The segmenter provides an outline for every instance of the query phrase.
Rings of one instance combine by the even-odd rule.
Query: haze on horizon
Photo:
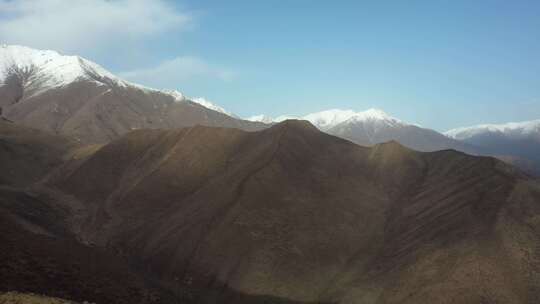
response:
[[[144,0],[81,0],[71,1],[49,0],[0,0],[0,42],[54,50],[86,57],[129,80],[152,87],[179,90],[190,96],[204,96],[243,118],[261,113],[275,117],[281,115],[301,115],[333,108],[361,110],[380,108],[395,117],[442,131],[453,128],[483,123],[497,123],[540,119],[540,35],[540,3],[533,1],[454,1],[447,3],[436,1],[413,1],[405,3],[341,1],[339,5],[309,1],[236,1],[232,2]]]

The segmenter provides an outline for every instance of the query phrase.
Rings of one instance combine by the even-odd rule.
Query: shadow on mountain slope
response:
[[[140,130],[127,134],[78,160],[75,166],[63,166],[35,191],[49,193],[52,200],[47,206],[77,206],[77,210],[41,212],[51,223],[41,222],[14,203],[3,203],[18,228],[30,221],[62,241],[45,248],[68,248],[69,240],[74,239],[73,259],[91,254],[112,269],[95,268],[110,284],[105,287],[89,274],[80,278],[97,285],[108,297],[124,285],[140,290],[156,290],[159,295],[175,295],[186,302],[199,303],[380,303],[535,303],[540,293],[540,186],[518,171],[493,158],[472,156],[449,150],[422,154],[392,142],[366,148],[320,132],[307,122],[286,121],[266,130],[255,132],[199,126],[175,130]],[[37,255],[41,239],[26,243],[12,235],[10,225],[2,236],[19,252]],[[48,274],[30,266],[37,278],[21,279],[17,282],[38,288]],[[41,204],[24,197],[29,210],[40,210]],[[67,233],[52,224],[65,218]],[[131,300],[128,288],[119,292],[126,301]],[[98,298],[99,293],[88,292],[81,296]],[[63,289],[75,293],[78,288],[59,285]],[[45,258],[39,255],[37,265],[46,264]],[[21,196],[1,194],[7,198],[19,200]]]

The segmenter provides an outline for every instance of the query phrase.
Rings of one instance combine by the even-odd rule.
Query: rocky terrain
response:
[[[540,187],[537,182],[495,158],[471,156],[451,150],[425,153],[413,151],[393,141],[367,148],[321,132],[308,122],[289,120],[262,131],[247,132],[236,129],[198,126],[173,130],[135,130],[103,146],[88,148],[61,144],[62,161],[40,179],[23,187],[16,183],[4,183],[0,197],[2,220],[1,242],[5,246],[0,259],[1,291],[33,292],[70,300],[103,303],[172,303],[177,301],[191,303],[535,303],[540,296]],[[4,159],[11,149],[1,148],[0,158]]]

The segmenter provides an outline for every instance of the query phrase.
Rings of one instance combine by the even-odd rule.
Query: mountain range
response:
[[[397,141],[406,146],[415,150],[427,152],[448,149],[453,149],[470,153],[476,153],[475,147],[443,135],[433,130],[421,127],[417,125],[405,122],[393,117],[378,109],[371,109],[361,112],[357,112],[350,110],[343,110],[335,109],[310,114],[300,117],[282,116],[275,121],[279,121],[288,118],[307,120],[324,132],[350,140],[360,145],[369,146],[393,140]],[[273,121],[269,117],[265,121]],[[256,121],[257,117],[249,119]]]
[[[256,117],[244,120],[203,98],[189,98],[177,91],[157,90],[124,81],[87,59],[17,46],[1,46],[0,51],[0,213],[0,292],[34,293],[84,303],[275,303],[284,304],[347,303],[356,304],[489,303],[534,304],[540,297],[540,181],[498,158],[534,170],[539,129],[535,123],[472,127],[441,133],[399,120],[375,108],[363,112],[332,110],[307,115],[299,119]]]
[[[37,50],[21,46],[3,45],[0,50],[0,113],[6,118],[23,125],[70,137],[85,143],[106,143],[132,130],[149,128],[156,129],[169,129],[197,125],[237,128],[250,131],[259,130],[289,118],[308,120],[322,131],[350,140],[360,145],[369,146],[395,139],[406,147],[425,152],[452,149],[472,154],[494,156],[511,163],[534,175],[540,175],[540,139],[539,121],[498,125],[482,125],[475,127],[455,129],[442,134],[434,130],[399,120],[378,109],[372,109],[362,112],[334,109],[297,117],[284,115],[273,119],[263,114],[244,119],[203,98],[189,98],[175,90],[159,90],[149,88],[120,79],[97,64],[80,57],[62,55],[55,51]]]
[[[488,124],[454,129],[443,133],[414,124],[406,122],[391,116],[378,109],[372,109],[362,112],[357,112],[350,110],[334,109],[305,115],[301,117],[287,116],[281,116],[274,119],[264,115],[256,115],[247,119],[271,124],[290,118],[307,120],[324,132],[350,140],[360,145],[369,146],[379,143],[395,140],[412,149],[427,152],[448,149],[453,149],[471,154],[493,156],[512,164],[535,176],[540,176],[540,120],[501,124]]]
[[[524,122],[500,124],[488,124],[454,129],[444,133],[450,137],[481,148],[480,152],[489,155],[493,155],[515,164],[526,171],[540,176],[540,120],[533,120]]]

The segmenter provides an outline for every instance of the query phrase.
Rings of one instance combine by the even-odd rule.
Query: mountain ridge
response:
[[[540,176],[540,120],[533,120],[531,121],[517,122],[502,124],[486,124],[449,130],[446,134],[463,142],[479,147],[480,153],[494,156],[507,161],[521,168],[526,172],[535,176]]]
[[[481,124],[467,127],[463,127],[452,129],[447,131],[443,133],[448,136],[456,139],[465,140],[469,138],[483,133],[496,132],[504,134],[510,136],[526,136],[531,134],[540,132],[540,119],[535,120],[526,121],[518,122],[512,122],[500,124]]]
[[[132,130],[144,128],[175,128],[192,126],[196,124],[238,128],[248,130],[257,130],[269,127],[276,122],[295,117],[285,115],[274,119],[263,115],[242,120],[238,116],[203,98],[190,98],[178,91],[152,89],[120,79],[100,66],[79,56],[66,56],[54,51],[42,51],[20,46],[2,45],[0,49],[0,100],[0,116],[26,126],[69,137],[86,144],[100,144],[108,142]],[[459,138],[451,134],[472,130],[468,128],[451,131],[444,135],[433,130],[400,120],[378,109],[369,109],[361,112],[350,110],[331,109],[298,117],[307,120],[323,131],[352,141],[358,144],[368,146],[396,139],[407,147],[421,151],[433,151],[447,149],[455,149],[469,153],[495,156],[510,162],[535,175],[540,175],[540,162],[535,155],[540,153],[540,148],[532,144],[540,139],[536,132],[540,127],[532,122],[508,124],[503,126],[483,125],[482,129],[498,131],[482,138]],[[504,138],[495,138],[492,134],[504,134]],[[500,130],[510,130],[507,136]]]
[[[486,272],[499,278],[514,261],[503,259],[494,267],[495,255],[488,253],[496,247],[498,237],[513,238],[502,230],[494,230],[508,204],[507,200],[524,177],[494,158],[472,156],[452,151],[421,153],[406,148],[395,141],[366,148],[321,132],[308,122],[288,120],[256,133],[201,126],[169,131],[151,130],[135,131],[106,146],[87,160],[72,174],[55,183],[61,190],[110,215],[96,218],[90,229],[97,229],[97,239],[109,240],[127,252],[138,252],[141,260],[164,280],[193,280],[185,286],[197,303],[211,301],[201,290],[227,287],[247,294],[268,294],[300,302],[341,302],[371,285],[367,283],[382,277],[385,283],[376,287],[379,301],[390,303],[432,303],[440,288],[415,277],[417,272],[408,272],[409,267],[426,267],[422,261],[431,261],[441,251],[463,262],[476,257]],[[445,282],[446,293],[455,288],[464,288],[458,298],[465,302],[480,298],[479,285],[490,290],[489,300],[516,302],[514,285],[468,277],[468,267],[460,267],[454,275],[465,279]],[[432,264],[436,270],[429,281],[437,281],[448,275],[443,265]],[[492,248],[478,255],[472,252]],[[528,282],[520,274],[517,281]],[[410,297],[411,289],[419,295]],[[86,183],[89,178],[97,182]]]
[[[43,51],[17,46],[1,46],[0,51],[0,71],[2,84],[0,86],[0,108],[3,117],[19,124],[70,137],[82,142],[90,144],[107,142],[131,130],[142,128],[175,128],[200,124],[216,126],[222,126],[252,130],[264,128],[263,124],[250,122],[235,118],[221,112],[221,109],[204,100],[190,100],[178,91],[166,91],[151,89],[119,79],[96,64],[76,56],[65,56],[53,51]]]
[[[334,109],[310,114],[298,118],[309,121],[315,126],[326,133],[350,140],[360,145],[369,146],[393,140],[397,140],[402,144],[408,147],[416,150],[429,152],[438,150],[453,149],[466,152],[470,154],[478,154],[478,150],[475,147],[447,137],[434,130],[423,128],[417,125],[405,122],[394,117],[378,109],[370,109],[360,112],[349,110]],[[259,119],[269,121],[269,117],[262,116],[251,119]],[[288,116],[283,116],[283,118],[288,118]]]
[[[233,114],[201,97],[190,98],[176,90],[156,89],[145,86],[124,80],[110,72],[98,64],[79,56],[64,55],[58,52],[51,50],[40,50],[18,45],[0,45],[0,83],[3,83],[10,74],[14,73],[23,78],[27,74],[38,71],[37,72],[45,75],[37,75],[33,78],[39,79],[41,77],[47,78],[43,83],[37,82],[38,87],[32,88],[33,79],[26,79],[25,86],[28,86],[35,91],[34,94],[38,94],[42,91],[68,85],[73,82],[84,79],[96,81],[97,83],[108,84],[112,83],[122,87],[131,87],[146,91],[167,94],[175,98],[176,101],[181,102],[188,100],[200,104],[205,107],[228,115],[233,117]]]
[[[151,303],[157,299],[164,303],[260,303],[267,300],[287,304],[298,303],[441,303],[450,298],[461,303],[496,302],[534,304],[540,292],[536,280],[539,276],[535,251],[540,241],[534,237],[538,226],[540,186],[525,175],[492,157],[477,157],[454,151],[416,152],[395,141],[364,147],[323,132],[307,121],[288,120],[271,127],[253,132],[201,125],[169,130],[145,129],[131,131],[98,148],[68,155],[44,180],[19,186],[15,184],[0,187],[1,218],[0,237],[10,250],[0,252],[0,269],[10,270],[0,288],[43,293],[81,301],[109,301]],[[46,281],[49,275],[74,279]],[[19,149],[28,145],[20,139],[12,144]],[[86,260],[86,265],[76,266],[75,260]],[[26,138],[24,129],[14,133]],[[100,259],[105,259],[106,264],[94,265]],[[25,128],[8,122],[10,128]]]

